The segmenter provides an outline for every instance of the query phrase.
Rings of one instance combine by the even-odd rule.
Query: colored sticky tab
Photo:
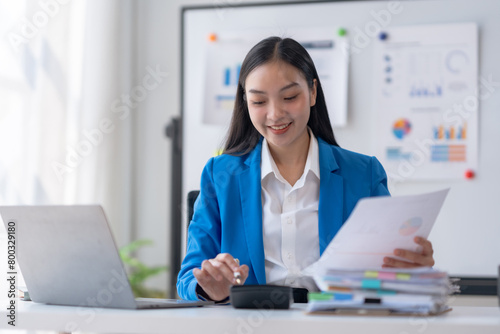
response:
[[[344,293],[334,293],[334,300],[351,300],[353,299],[353,295],[352,294]]]
[[[368,278],[377,278],[378,276],[378,272],[376,271],[365,271],[365,272],[364,276]]]
[[[376,279],[363,279],[362,282],[361,287],[364,289],[379,289],[381,288],[381,284],[380,280]]]
[[[334,297],[334,295],[330,293],[318,292],[311,292],[309,293],[308,294],[308,301],[313,301],[332,300]]]
[[[377,294],[380,295],[396,295],[397,293],[396,291],[392,290],[377,290]]]
[[[382,280],[395,280],[396,278],[396,273],[394,272],[379,272],[378,274],[378,278]]]
[[[348,287],[341,287],[333,286],[329,286],[328,290],[331,292],[336,292],[340,291],[344,292],[348,292],[352,291],[352,289]]]
[[[365,304],[381,304],[382,300],[379,298],[365,298],[364,301]]]
[[[398,273],[396,276],[397,279],[400,280],[409,280],[411,276],[409,275],[411,274],[402,273]]]

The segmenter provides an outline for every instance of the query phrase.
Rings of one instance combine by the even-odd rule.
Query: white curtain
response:
[[[133,211],[132,198],[134,182],[134,152],[133,109],[128,106],[127,96],[134,87],[134,38],[135,24],[133,0],[72,0],[36,0],[21,1],[1,0],[0,5],[0,27],[1,31],[0,62],[0,205],[41,204],[82,204],[97,203],[103,205],[119,245],[129,242],[131,237]]]

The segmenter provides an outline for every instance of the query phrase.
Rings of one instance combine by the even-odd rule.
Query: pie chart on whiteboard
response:
[[[411,130],[411,124],[408,119],[403,118],[399,118],[401,119],[396,120],[393,125],[393,133],[397,138],[401,140],[409,134]]]

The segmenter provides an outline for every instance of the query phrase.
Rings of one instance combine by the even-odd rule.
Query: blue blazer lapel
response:
[[[320,255],[322,254],[341,226],[343,222],[343,181],[343,177],[335,173],[339,168],[334,156],[330,145],[318,137],[320,173],[320,192],[318,214],[318,222],[320,250]]]
[[[240,194],[244,226],[249,255],[255,275],[259,284],[266,284],[265,268],[264,259],[265,258],[263,241],[262,218],[261,181],[261,159],[262,139],[249,155],[245,161],[248,168],[241,173],[239,177]]]

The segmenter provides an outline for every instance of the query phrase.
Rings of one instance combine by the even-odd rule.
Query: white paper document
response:
[[[381,268],[385,256],[397,257],[393,255],[393,251],[397,248],[413,251],[418,251],[420,246],[414,242],[414,236],[427,238],[440,211],[449,189],[436,192],[409,196],[364,198],[359,201],[348,219],[327,247],[318,261],[306,269],[303,273],[311,275],[317,274],[333,268],[352,269]]]

